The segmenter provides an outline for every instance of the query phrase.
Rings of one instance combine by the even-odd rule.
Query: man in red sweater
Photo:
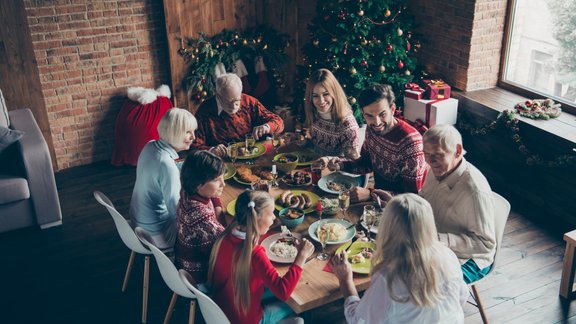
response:
[[[364,90],[359,97],[359,103],[362,108],[363,115],[368,125],[365,140],[362,147],[360,158],[354,161],[345,160],[337,157],[322,157],[317,163],[327,167],[331,170],[343,170],[359,174],[363,174],[373,171],[375,182],[374,190],[358,187],[351,189],[351,201],[367,201],[376,195],[386,202],[395,194],[408,192],[417,193],[422,186],[427,172],[427,165],[424,158],[422,136],[416,129],[407,123],[394,117],[395,105],[395,98],[391,86],[376,84]]]
[[[198,150],[208,150],[221,157],[226,156],[226,143],[243,141],[246,134],[252,134],[255,140],[259,140],[266,134],[280,134],[285,127],[281,117],[269,111],[255,98],[242,93],[242,81],[236,74],[228,73],[220,76],[216,81],[215,96],[201,105],[196,113],[198,128],[196,132],[196,140],[191,149]]]

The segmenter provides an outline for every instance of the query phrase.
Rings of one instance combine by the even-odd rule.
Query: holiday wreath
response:
[[[285,50],[289,45],[289,37],[285,34],[281,34],[269,27],[263,25],[241,31],[225,29],[221,32],[210,37],[204,33],[199,33],[200,37],[195,39],[191,38],[181,39],[181,47],[178,52],[183,57],[190,62],[189,69],[190,73],[185,82],[192,99],[201,103],[214,94],[214,85],[213,81],[220,73],[229,72],[234,72],[242,78],[247,72],[241,60],[247,57],[258,61],[260,66],[265,66],[256,72],[266,71],[265,65],[272,69],[275,83],[283,88],[283,77],[280,68],[288,60]]]
[[[557,118],[561,113],[561,103],[556,103],[551,99],[535,99],[533,100],[528,100],[521,102],[517,103],[514,108],[518,114],[524,117],[535,119],[542,119],[547,120],[551,118]]]

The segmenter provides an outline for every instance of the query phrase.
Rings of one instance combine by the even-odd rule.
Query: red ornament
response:
[[[392,44],[388,44],[386,48],[387,51],[392,51],[393,49],[393,45]]]
[[[404,63],[401,61],[399,61],[397,65],[398,67],[398,68],[402,69],[404,67]]]
[[[348,44],[346,42],[344,45],[343,54],[345,54],[346,56],[348,48]]]
[[[409,51],[410,51],[411,47],[411,46],[410,42],[407,42],[406,45],[406,50]]]
[[[365,67],[369,64],[368,63],[366,60],[362,60],[361,63],[362,66]]]

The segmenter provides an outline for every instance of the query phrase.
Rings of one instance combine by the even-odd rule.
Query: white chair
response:
[[[113,204],[108,197],[99,191],[94,191],[93,194],[96,200],[107,209],[113,219],[119,234],[123,242],[131,251],[131,252],[122,287],[122,292],[125,292],[133,265],[136,253],[144,255],[143,290],[142,321],[142,323],[146,323],[147,319],[148,288],[149,286],[149,267],[150,259],[149,255],[152,254],[149,250],[145,248],[135,234],[134,231],[128,222],[115,208]]]
[[[190,324],[194,323],[194,316],[196,295],[190,291],[181,279],[175,266],[168,256],[167,256],[159,249],[150,242],[152,242],[150,234],[145,230],[137,226],[135,230],[136,235],[141,242],[150,249],[155,258],[162,277],[167,285],[173,292],[169,307],[164,320],[164,324],[169,323],[173,310],[175,304],[178,296],[186,297],[191,299],[190,304],[189,322]]]
[[[192,291],[196,295],[200,309],[204,319],[207,324],[229,324],[230,322],[224,313],[221,309],[211,298],[204,294],[204,293],[194,286],[194,280],[190,274],[185,270],[182,269],[178,271],[181,279],[188,289]]]
[[[478,307],[483,323],[487,324],[488,322],[476,285],[489,276],[495,268],[501,245],[504,233],[505,226],[511,209],[510,203],[504,198],[497,193],[493,192],[495,208],[494,216],[495,218],[496,245],[496,250],[492,267],[485,277],[470,284],[472,292],[472,296],[475,302],[474,306]]]

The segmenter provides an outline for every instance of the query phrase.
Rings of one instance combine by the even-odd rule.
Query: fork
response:
[[[344,251],[347,252],[354,243],[356,241],[359,239],[359,236],[355,236],[351,241],[351,243],[349,245]]]

